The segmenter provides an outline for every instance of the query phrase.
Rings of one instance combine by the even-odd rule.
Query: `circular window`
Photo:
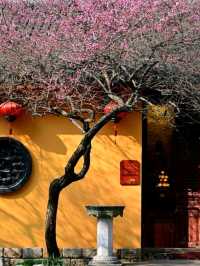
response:
[[[0,193],[2,194],[3,193],[12,192],[20,188],[27,180],[31,174],[32,168],[32,159],[30,154],[26,147],[23,144],[16,140],[12,138],[6,137],[0,137]]]

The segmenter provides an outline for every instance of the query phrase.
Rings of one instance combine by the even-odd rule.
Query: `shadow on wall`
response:
[[[19,118],[19,120],[14,125],[14,131],[17,136],[24,135],[30,136],[29,137],[30,141],[42,149],[47,151],[52,152],[59,154],[66,154],[67,150],[66,146],[59,137],[59,135],[66,134],[77,134],[76,130],[71,127],[65,125],[65,120],[61,118],[56,118],[56,121],[54,117],[38,118],[34,118],[26,116]]]
[[[7,222],[8,220],[8,227],[3,229],[5,230],[3,236],[6,232],[6,234],[11,236],[13,227],[11,225],[9,228],[9,223],[10,221],[14,221],[14,223],[17,228],[17,233],[22,236],[20,237],[18,241],[18,246],[23,246],[23,243],[20,241],[23,241],[24,237],[31,239],[32,244],[33,246],[37,246],[37,240],[38,236],[39,235],[35,234],[35,230],[40,229],[40,223],[37,222],[43,221],[43,217],[42,217],[40,212],[38,206],[34,206],[28,199],[24,199],[20,201],[22,202],[17,202],[18,207],[18,211],[21,215],[16,215],[15,210],[14,208],[12,213],[9,209],[9,211],[5,211],[7,210],[1,208],[0,210],[1,216],[1,220],[5,215]],[[0,239],[0,246],[7,247],[12,247],[13,245],[13,238],[11,237],[7,237],[7,239]],[[33,223],[28,219],[25,220],[22,216],[23,212],[28,210],[28,211],[32,215],[29,217],[36,217],[35,222]],[[26,207],[24,206],[28,206],[28,208]]]
[[[73,123],[66,119],[60,117],[56,117],[50,116],[43,118],[34,118],[27,116],[23,116],[18,119],[13,125],[14,131],[17,136],[24,135],[28,135],[32,142],[38,145],[42,149],[59,154],[66,154],[67,151],[66,146],[68,144],[63,144],[59,136],[62,135],[80,135],[80,140],[82,135],[80,131]],[[125,136],[130,136],[130,132],[129,127],[133,122],[133,115],[129,114],[127,117],[122,120],[117,124],[118,130],[118,136],[122,135]],[[98,136],[99,135],[114,136],[114,125],[111,121],[99,132]],[[140,142],[140,133],[136,125],[133,129],[132,136],[134,136],[136,142]],[[76,143],[79,144],[79,142]]]

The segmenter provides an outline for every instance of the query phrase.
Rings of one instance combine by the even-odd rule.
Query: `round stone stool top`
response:
[[[110,218],[120,216],[118,215],[123,216],[123,211],[125,207],[126,206],[121,206],[115,205],[117,206],[105,205],[88,205],[86,207],[88,214],[94,216],[98,218]]]

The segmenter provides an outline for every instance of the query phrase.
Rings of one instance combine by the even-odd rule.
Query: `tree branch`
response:
[[[74,173],[73,180],[73,181],[77,181],[83,178],[84,178],[84,177],[88,171],[90,166],[90,161],[91,147],[91,143],[89,144],[88,145],[85,152],[83,156],[84,158],[83,166],[80,172],[78,173]]]

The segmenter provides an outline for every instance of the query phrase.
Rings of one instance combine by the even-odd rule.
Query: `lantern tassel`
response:
[[[12,126],[10,121],[9,126],[9,135],[13,135],[13,131]]]
[[[114,134],[115,140],[114,138],[114,143],[117,144],[117,138],[118,130],[117,123],[114,123]]]

